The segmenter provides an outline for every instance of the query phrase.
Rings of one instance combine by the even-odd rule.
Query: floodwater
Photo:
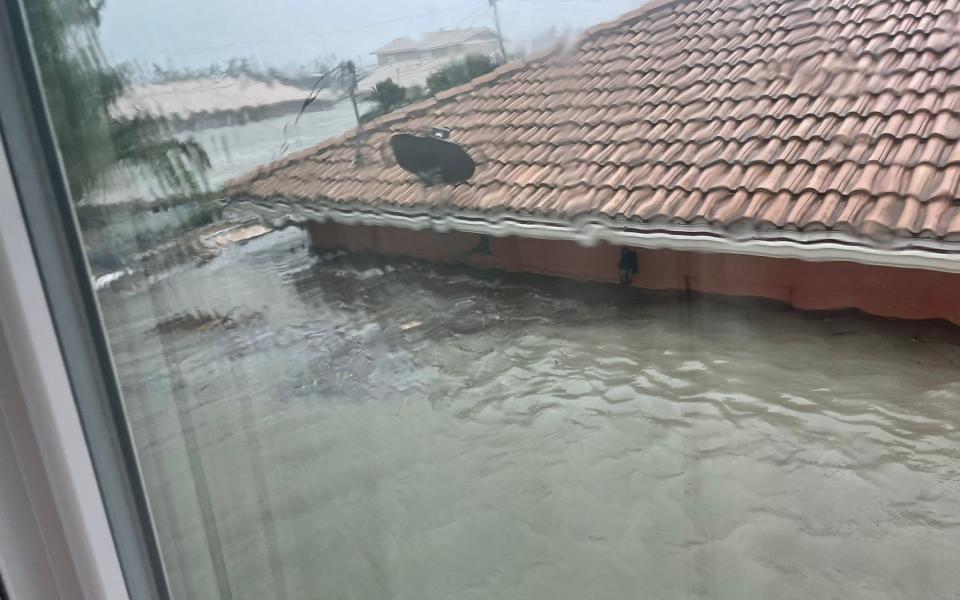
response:
[[[216,188],[232,178],[240,176],[291,153],[313,146],[357,127],[354,109],[349,100],[342,100],[327,109],[304,112],[301,116],[294,113],[262,120],[183,133],[181,137],[191,137],[205,148],[211,163],[210,170],[206,173],[209,183]],[[369,104],[361,103],[358,110],[362,113],[370,108]]]
[[[209,189],[216,189],[232,178],[243,175],[258,167],[341,134],[357,126],[354,109],[349,100],[341,100],[327,109],[308,111],[299,116],[295,113],[225,126],[183,131],[176,136],[182,140],[191,139],[201,145],[207,154],[211,166],[204,174]],[[164,189],[160,182],[137,171],[119,172],[109,188],[97,191],[89,202],[95,204],[108,204],[139,199],[151,200],[168,196],[170,192]],[[361,113],[369,109],[369,104],[361,102],[359,109]]]
[[[142,280],[130,276],[100,293],[173,592],[176,599],[549,599],[960,598],[960,348],[956,332],[944,325],[898,323],[851,315],[800,314],[772,303],[648,293],[618,287],[476,272],[400,260],[309,254],[303,234],[291,228],[231,249],[209,263]],[[157,333],[157,320],[192,310],[226,313],[235,309],[227,326]]]

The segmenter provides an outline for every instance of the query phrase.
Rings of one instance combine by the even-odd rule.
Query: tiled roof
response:
[[[282,198],[338,205],[428,209],[435,212],[532,214],[566,218],[587,214],[638,222],[766,230],[836,231],[865,237],[912,236],[957,239],[960,233],[960,42],[960,0],[659,0],[614,22],[593,27],[567,54],[554,53],[503,67],[466,85],[376,121],[364,131],[365,160],[355,166],[352,133],[265,167],[229,187],[232,196],[267,200]],[[381,151],[393,132],[424,130],[434,125],[452,128],[452,139],[481,159],[475,176],[466,184],[425,188],[415,177],[388,163],[390,153]]]
[[[431,32],[424,34],[420,44],[421,48],[426,49],[442,48],[447,46],[466,43],[477,38],[489,40],[497,38],[497,34],[487,27],[474,28],[451,30]]]
[[[373,54],[382,54],[420,50],[428,50],[466,43],[476,37],[481,36],[488,39],[496,39],[496,34],[490,29],[486,27],[472,28],[440,31],[424,33],[420,41],[405,37],[397,38],[386,45],[374,51]]]
[[[393,40],[384,46],[372,52],[372,54],[376,54],[398,52],[418,49],[418,42],[412,38],[404,36]]]

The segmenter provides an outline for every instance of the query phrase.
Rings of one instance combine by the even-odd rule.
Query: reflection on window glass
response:
[[[226,598],[956,598],[960,549],[960,259],[960,0],[598,0],[476,0],[464,2],[357,0],[349,3],[36,0],[27,4],[33,43],[122,388],[170,586],[176,599]]]

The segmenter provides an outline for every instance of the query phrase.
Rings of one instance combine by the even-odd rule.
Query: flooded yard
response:
[[[851,314],[796,313],[774,303],[660,293],[336,254],[311,255],[303,233],[290,228],[229,249],[205,265],[121,281],[99,292],[174,596],[179,599],[440,599],[960,598],[960,335],[945,324],[884,321]],[[251,316],[203,318],[204,327],[158,327],[158,321],[186,314]]]

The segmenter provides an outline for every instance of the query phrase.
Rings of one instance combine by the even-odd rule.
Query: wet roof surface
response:
[[[285,198],[382,207],[420,207],[453,212],[504,212],[565,217],[593,214],[644,222],[796,230],[831,230],[869,237],[922,237],[960,239],[960,57],[958,0],[738,0],[660,1],[590,30],[566,53],[553,52],[503,67],[468,84],[373,122],[364,132],[364,164],[355,166],[352,133],[269,165],[230,186],[231,196],[257,199]],[[425,130],[434,125],[453,129],[451,140],[465,146],[481,162],[473,179],[464,185],[425,188],[414,176],[393,165],[383,148],[392,133]]]

